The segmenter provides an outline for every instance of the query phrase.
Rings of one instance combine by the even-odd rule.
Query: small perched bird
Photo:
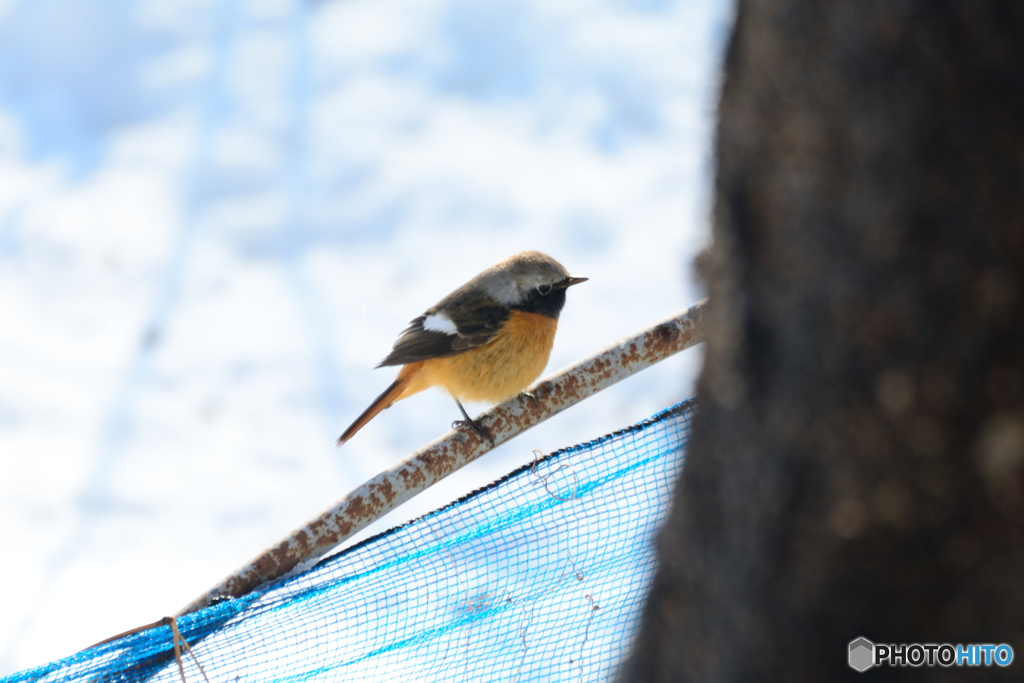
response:
[[[469,417],[462,405],[461,400],[497,403],[522,391],[543,371],[549,359],[560,313],[565,303],[566,289],[588,279],[570,276],[564,267],[547,255],[536,251],[524,251],[482,272],[415,319],[396,341],[391,352],[377,367],[402,365],[397,378],[339,437],[337,445],[343,444],[376,415],[394,403],[434,386],[442,387],[454,398],[467,424],[483,437],[494,442],[488,431]]]

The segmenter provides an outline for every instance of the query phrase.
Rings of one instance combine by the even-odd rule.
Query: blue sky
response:
[[[0,546],[17,551],[1,572],[0,675],[42,663],[176,610],[364,480],[441,434],[459,414],[448,397],[429,393],[394,406],[342,449],[332,447],[337,434],[392,380],[392,370],[373,370],[407,321],[487,266],[521,249],[541,249],[591,281],[569,292],[549,372],[702,297],[690,261],[706,245],[714,111],[721,54],[731,21],[732,3],[707,0],[484,2],[425,0],[0,0],[0,511]],[[617,430],[691,394],[701,355],[693,350],[622,383],[497,450],[381,524],[399,522],[481,485],[544,452]]]

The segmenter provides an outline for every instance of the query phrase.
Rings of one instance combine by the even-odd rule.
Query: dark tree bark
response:
[[[699,388],[701,405],[670,517],[659,538],[660,563],[635,647],[620,676],[627,681],[829,681],[860,676],[847,666],[847,643],[859,635],[881,643],[1010,643],[1017,656],[1008,669],[871,669],[865,678],[1003,679],[1024,677],[1024,3],[1019,0],[742,0],[728,55],[720,111],[714,239],[707,270],[711,296],[706,364]]]

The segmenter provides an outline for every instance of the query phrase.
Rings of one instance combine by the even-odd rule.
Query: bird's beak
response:
[[[567,277],[567,278],[555,284],[555,286],[559,288],[567,288],[574,285],[579,284],[588,280],[588,278],[584,277]]]

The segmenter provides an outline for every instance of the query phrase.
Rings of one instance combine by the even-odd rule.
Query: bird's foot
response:
[[[460,427],[467,426],[471,428],[483,439],[488,440],[493,448],[496,445],[493,437],[489,430],[478,422],[472,419],[458,400],[456,402],[465,419],[453,422],[452,427],[454,429]]]
[[[529,399],[532,403],[534,408],[539,407],[539,401],[537,396],[535,393],[527,391],[523,391],[522,395]]]
[[[478,422],[468,418],[463,420],[457,420],[452,423],[452,428],[455,429],[463,427],[468,427],[472,429],[483,439],[488,440],[493,448],[496,445],[493,437],[489,430]]]

